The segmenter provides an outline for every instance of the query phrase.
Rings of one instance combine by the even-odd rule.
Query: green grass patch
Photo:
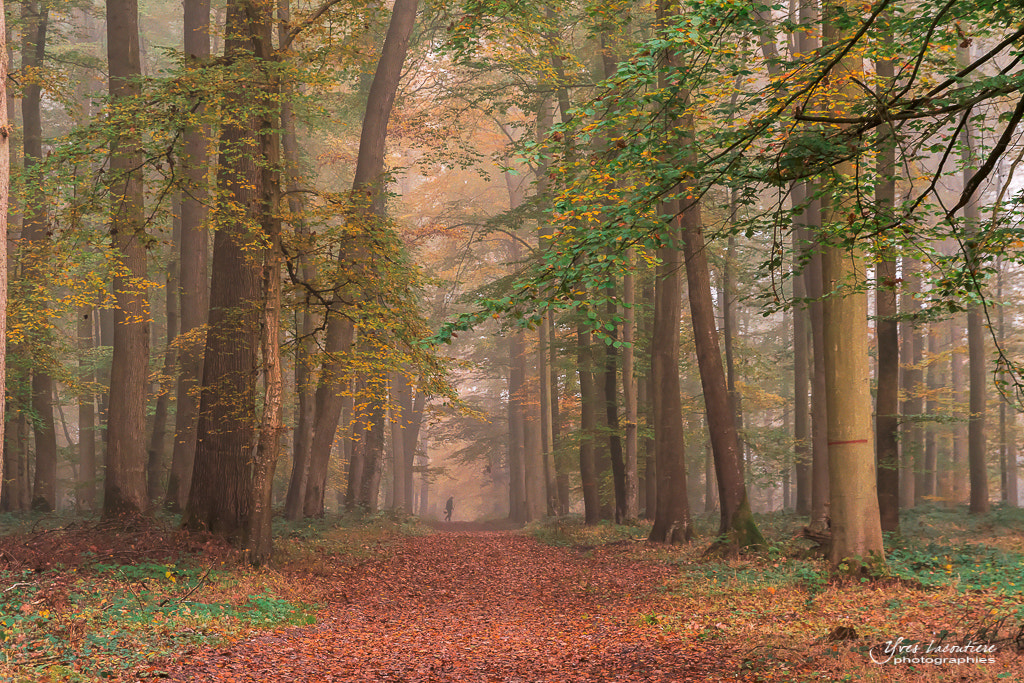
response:
[[[37,549],[32,556],[46,559],[32,569],[0,570],[0,682],[39,683],[46,681],[100,681],[194,647],[210,647],[243,637],[255,630],[313,623],[318,605],[309,603],[318,595],[294,580],[296,575],[329,571],[341,566],[386,555],[402,537],[427,532],[414,517],[390,514],[337,516],[293,523],[275,519],[275,565],[286,572],[252,570],[234,553],[183,552],[173,559],[150,557],[140,541],[166,548],[171,538],[178,538],[177,520],[162,517],[134,536],[124,531],[112,543],[109,530],[72,516],[34,515],[0,515],[0,529]],[[117,547],[130,548],[131,561],[118,560]]]
[[[15,681],[70,680],[98,680],[193,645],[212,646],[254,628],[313,623],[314,606],[288,601],[269,588],[258,592],[251,576],[239,581],[238,570],[214,570],[186,564],[146,563],[120,566],[99,564],[72,572],[60,569],[4,577],[14,588],[0,595],[0,672]]]

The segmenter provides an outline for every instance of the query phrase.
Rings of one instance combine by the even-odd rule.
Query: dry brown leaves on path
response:
[[[727,681],[722,650],[708,651],[644,623],[643,614],[661,599],[654,592],[670,570],[662,565],[630,561],[608,548],[589,553],[548,547],[524,536],[493,532],[441,533],[408,539],[386,559],[342,571],[335,587],[335,602],[320,613],[316,625],[273,632],[217,650],[191,653],[169,669],[171,680],[199,682],[462,681],[510,682],[633,681]]]

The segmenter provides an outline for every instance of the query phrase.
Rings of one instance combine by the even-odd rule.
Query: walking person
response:
[[[450,523],[454,507],[454,500],[453,496],[450,496],[447,501],[445,507],[445,521]]]

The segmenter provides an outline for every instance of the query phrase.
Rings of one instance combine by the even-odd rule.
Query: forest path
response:
[[[721,655],[643,622],[642,614],[657,611],[661,598],[655,591],[671,569],[658,563],[634,561],[622,556],[621,548],[586,550],[547,547],[528,537],[506,532],[449,532],[405,539],[387,558],[346,568],[332,582],[335,602],[321,610],[315,625],[275,631],[220,649],[195,653],[180,660],[169,671],[171,680],[220,682],[441,681],[533,682],[606,681],[723,681]]]

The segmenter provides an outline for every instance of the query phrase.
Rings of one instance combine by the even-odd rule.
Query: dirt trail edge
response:
[[[613,549],[590,552],[547,547],[526,536],[495,532],[456,532],[406,539],[390,558],[358,567],[337,583],[337,601],[320,612],[316,625],[271,632],[226,648],[187,655],[168,671],[171,680],[224,682],[441,681],[533,682],[548,681],[695,681],[730,680],[722,655],[645,622],[643,614],[656,612],[661,599],[655,591],[670,570],[661,564],[631,561]]]

